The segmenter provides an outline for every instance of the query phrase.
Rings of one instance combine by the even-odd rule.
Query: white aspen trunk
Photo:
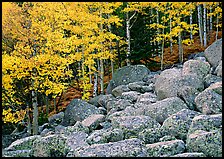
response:
[[[212,16],[210,16],[210,30],[212,30]],[[210,13],[212,13],[212,6],[210,6]]]
[[[99,94],[97,93],[98,87],[97,89],[98,83],[98,76],[97,72],[94,72],[94,77],[95,75],[94,82],[93,93],[93,97],[95,97]]]
[[[30,136],[32,133],[32,128],[31,119],[29,113],[30,115],[29,111],[30,113],[29,107],[27,104],[27,114],[26,112],[27,118],[27,125],[28,123],[27,128],[27,132]]]
[[[89,66],[89,70],[90,74],[89,73],[90,84],[92,84],[92,79],[91,68]]]
[[[198,12],[198,16],[199,30],[199,34],[201,46],[203,46],[202,32],[202,24],[201,20],[202,22],[201,13],[201,5],[199,5],[197,6]]]
[[[126,16],[126,40],[128,47],[127,45],[127,49],[126,60],[127,66],[130,66],[130,21],[129,16],[127,11]]]
[[[183,61],[183,52],[182,41],[181,32],[180,30],[178,37],[178,43],[179,57],[179,61],[182,65]],[[179,17],[179,13],[177,16]],[[180,24],[177,25],[180,26]],[[181,18],[181,17],[180,16],[180,18]]]
[[[192,27],[192,9],[190,9],[190,39],[193,40]]]
[[[48,117],[49,111],[49,105],[48,98],[45,94],[45,99],[46,109],[46,113]]]
[[[218,38],[218,22],[219,24],[218,13],[217,15],[217,21],[216,28],[217,26],[216,35],[216,41]],[[218,7],[218,2],[216,6]]]
[[[159,15],[158,6],[156,10],[157,18],[157,25],[159,25]],[[161,50],[161,46],[160,48],[161,43],[162,42],[158,41],[158,50],[157,50],[160,56],[161,56],[160,52]],[[160,32],[159,28],[157,28],[157,36],[158,36]]]
[[[111,74],[112,72],[112,76],[113,78],[114,70],[114,64],[112,60],[111,61],[111,72],[112,70]]]
[[[56,100],[56,96],[53,100],[54,102],[54,107],[55,113],[57,113]]]
[[[113,77],[114,69],[114,64],[112,60],[110,60],[111,64],[111,71]],[[110,34],[111,32],[111,25],[109,23],[108,27]],[[111,43],[109,47],[110,49],[110,54],[112,52],[112,48]],[[108,18],[110,18],[110,15],[108,13]],[[107,1],[107,3],[108,3],[108,2]]]
[[[170,35],[170,54],[172,54],[172,49],[173,45],[172,40],[172,35]],[[170,17],[170,34],[172,31],[172,19]]]
[[[103,59],[100,59],[100,94],[104,94],[104,63]],[[100,30],[102,33],[103,29],[103,26],[101,21],[100,26]],[[103,49],[103,44],[101,41],[101,45],[102,47],[101,52],[105,51]],[[102,18],[102,13],[100,13],[100,17]]]
[[[203,4],[204,10],[203,18],[204,28],[204,47],[208,46],[207,45],[207,38],[206,27],[207,29],[206,23],[207,25],[206,20],[206,4],[205,3]]]
[[[164,51],[164,39],[163,37],[162,44],[162,48],[161,61],[161,70],[163,70],[163,65]],[[163,35],[164,33],[164,27],[163,29]]]
[[[150,40],[151,52],[154,52],[153,45],[153,41],[151,40],[153,40],[152,36],[150,36]],[[150,16],[154,15],[153,14],[153,8],[150,9],[150,13],[151,15]],[[152,18],[150,18],[150,24],[152,24]],[[152,55],[153,57],[153,54]]]

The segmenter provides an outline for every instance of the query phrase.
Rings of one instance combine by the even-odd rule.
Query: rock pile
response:
[[[221,56],[222,38],[214,43],[205,50],[203,61],[201,58],[191,59],[185,62],[182,67],[167,69],[161,72],[151,72],[144,65],[127,66],[118,70],[113,77],[107,89],[107,94],[98,96],[91,99],[88,103],[79,99],[74,99],[69,105],[66,110],[49,118],[49,122],[39,127],[39,135],[27,137],[17,140],[3,150],[3,156],[18,157],[124,157],[222,157],[222,67],[222,60]]]

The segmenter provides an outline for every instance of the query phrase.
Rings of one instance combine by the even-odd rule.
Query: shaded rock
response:
[[[3,157],[31,157],[32,155],[31,154],[31,150],[17,150],[13,151],[3,151],[2,156]]]
[[[197,60],[190,60],[186,61],[183,65],[182,73],[183,75],[190,74],[195,74],[199,76],[200,78],[204,78],[209,72],[210,70],[210,66],[208,62],[204,62]]]
[[[50,136],[43,137],[36,139],[33,143],[33,149],[32,147],[33,152],[33,156],[36,157],[65,157],[69,150],[65,145],[66,145],[66,138],[63,136],[54,134],[52,135],[48,135]]]
[[[159,139],[159,142],[163,142],[168,141],[175,140],[177,139],[173,136],[167,135],[164,136]]]
[[[177,96],[177,91],[179,88],[180,83],[181,71],[180,69],[172,68],[173,69],[168,69],[161,72],[161,73],[157,78],[155,82],[155,91],[157,95],[158,100],[160,100],[171,97]]]
[[[197,152],[193,152],[191,153],[185,153],[177,154],[173,156],[169,156],[172,157],[206,157],[205,154]]]
[[[83,149],[78,151],[75,155],[75,157],[146,157],[147,155],[141,140],[134,138],[132,139],[128,139],[116,142],[112,142],[103,144],[96,144],[86,147]]]
[[[98,102],[99,98],[100,98],[104,95],[99,95],[97,96],[96,96],[92,98],[89,99],[88,103],[89,103],[97,107],[99,107],[100,106]]]
[[[205,57],[204,52],[196,52],[198,53],[189,54],[188,56],[188,60],[193,59],[195,59],[199,57]]]
[[[222,95],[222,81],[218,82],[215,83],[210,85],[206,90],[211,90],[221,95]]]
[[[66,127],[61,125],[59,125],[55,127],[55,133],[59,133],[63,132]]]
[[[33,142],[38,139],[41,138],[40,135],[33,135],[35,136],[31,136],[20,139],[13,142],[9,147],[5,148],[6,151],[10,151],[21,150],[28,150],[33,148]]]
[[[212,74],[209,74],[205,76],[204,81],[205,88],[209,87],[211,84],[222,81],[222,78]]]
[[[180,153],[184,152],[185,148],[185,145],[183,141],[181,140],[173,140],[171,141],[159,142],[152,144],[147,144],[146,146],[149,158],[150,157],[166,157]]]
[[[208,132],[201,130],[199,130],[189,135],[186,142],[186,146],[187,152],[200,152],[205,154],[207,158],[208,157],[222,157],[222,132],[218,131],[219,130],[214,130],[210,132]]]
[[[66,143],[66,147],[70,150],[69,151],[66,156],[67,157],[72,157],[74,152],[75,151],[86,146],[90,146],[89,145],[86,140],[87,140],[88,134],[85,133],[81,131],[77,132],[74,132],[70,135],[67,137]]]
[[[192,120],[192,122],[189,129],[189,134],[193,133],[197,130],[199,130],[210,131],[220,129],[218,130],[222,129],[222,114],[215,114],[213,115],[203,115],[195,116]]]
[[[126,107],[131,106],[132,106],[131,102],[127,101],[129,100],[121,99],[114,99],[116,100],[109,101],[106,106],[107,110],[108,113],[109,111],[111,112],[107,114],[111,114],[117,111],[124,110]],[[112,110],[114,111],[111,111]]]
[[[112,79],[109,83],[108,87],[107,88],[107,94],[109,94],[111,90],[112,90],[116,87],[120,85],[126,85],[133,82],[142,81],[142,79],[150,73],[150,71],[146,66],[142,65],[133,65],[129,66],[125,66],[115,71],[113,75]]]
[[[106,108],[102,107],[98,107],[98,109],[100,113],[101,114],[106,115],[107,113],[107,112]]]
[[[188,109],[187,105],[179,98],[177,97],[170,97],[172,98],[167,98],[157,102],[150,105],[146,105],[140,108],[137,108],[139,109],[135,111],[139,113],[139,114],[143,114],[147,116],[149,116],[156,120],[157,122],[162,123],[163,123],[165,119],[166,119],[173,114],[178,112],[179,111],[183,109]]]
[[[95,106],[88,103],[80,99],[75,99],[70,102],[70,103],[66,108],[64,115],[63,121],[62,121],[61,125],[66,126],[70,126],[75,124],[77,120],[78,121],[81,121],[88,117],[89,116],[93,114],[98,114],[100,113],[98,109]]]
[[[155,83],[157,76],[162,72],[160,70],[156,72],[151,72],[149,75],[145,76],[142,80],[144,82],[148,85],[152,83]]]
[[[142,86],[141,91],[141,93],[149,92],[153,92],[155,88],[153,87],[155,87],[153,83],[152,83],[147,86]]]
[[[128,84],[128,88],[133,91],[141,92],[142,86],[146,85],[145,84],[145,82],[141,81],[137,82],[130,83]]]
[[[130,91],[128,92],[123,92],[121,96],[122,99],[128,100],[132,102],[132,103],[136,102],[140,94],[139,92],[134,91]]]
[[[170,135],[175,137],[184,141],[186,140],[186,137],[191,124],[192,120],[195,116],[201,114],[198,112],[187,109],[182,109],[182,110],[174,114],[173,114],[164,121],[161,127],[161,131],[163,135]]]
[[[186,74],[181,77],[181,81],[179,87],[180,90],[181,86],[185,85],[186,86],[190,86],[198,90],[199,91],[205,90],[204,89],[204,82],[202,78],[201,78],[196,74]]]
[[[101,114],[94,114],[88,117],[82,121],[82,125],[89,128],[90,131],[95,129],[99,126],[100,122],[103,122],[105,118],[105,116]]]
[[[111,94],[107,95],[101,95],[98,100],[98,104],[102,107],[106,108],[107,103],[110,101],[114,100],[116,98]]]
[[[50,124],[48,123],[46,123],[38,127],[38,132],[40,133],[45,129],[50,127]]]
[[[111,119],[112,127],[115,128],[119,128],[123,130],[125,139],[136,137],[138,137],[139,132],[147,128],[159,128],[160,126],[160,124],[150,117],[148,116],[121,116],[119,117],[114,117]]]
[[[189,109],[194,110],[195,110],[195,98],[200,92],[196,89],[194,87],[188,86],[182,86],[178,91],[178,97],[180,97],[187,105]]]
[[[2,135],[2,148],[6,148],[7,147],[11,145],[9,144],[11,144],[15,141],[19,139],[26,138],[24,137],[29,137],[30,136],[29,133],[28,134],[25,130],[24,132],[18,133],[16,133],[12,135],[11,134],[9,135]]]
[[[40,133],[41,137],[46,136],[48,134],[50,133],[48,132],[54,132],[50,130],[51,129],[46,128]]]
[[[98,144],[102,143],[115,142],[120,141],[124,139],[123,131],[120,129],[116,129],[108,128],[110,129],[105,129],[97,130],[91,133],[87,139],[87,142],[90,144]]]
[[[158,142],[160,137],[162,136],[159,128],[150,128],[148,129],[149,128],[145,129],[138,134],[138,138],[144,141],[145,144],[149,144],[153,143]]]
[[[116,97],[119,96],[121,96],[123,92],[127,92],[130,91],[130,90],[127,85],[120,85],[118,86],[112,90],[112,95]]]
[[[61,113],[55,114],[53,115],[48,118],[49,123],[52,124],[54,123],[59,124],[62,120],[64,116],[64,112],[59,112]]]
[[[218,40],[211,44],[210,46],[206,48],[204,52],[205,56],[208,61],[212,66],[214,68],[216,68],[220,61],[221,61],[222,57],[222,38]]]
[[[214,73],[215,74],[218,76],[222,77],[222,60],[221,60],[215,70]]]
[[[216,114],[222,112],[222,96],[211,90],[206,89],[206,90],[203,91],[197,95],[195,99],[196,107],[198,110],[204,114]]]
[[[138,97],[137,102],[140,103],[148,104],[155,103],[157,100],[157,96],[154,94],[150,92],[145,92],[147,93],[142,94]],[[135,104],[136,106],[136,103]]]
[[[123,116],[131,116],[136,115],[136,109],[134,107],[130,106],[126,107],[125,109],[121,111],[117,111],[111,114],[108,114],[107,119],[110,120],[114,117]]]
[[[74,132],[82,131],[88,134],[90,130],[89,129],[88,127],[83,125],[80,121],[77,121],[75,125],[73,126],[68,126],[64,128],[66,129],[61,129],[63,130],[59,132],[62,134],[66,134],[64,135],[68,136],[70,135]]]

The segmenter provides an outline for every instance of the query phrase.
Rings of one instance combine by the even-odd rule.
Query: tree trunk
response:
[[[129,14],[127,11],[126,16],[126,41],[128,46],[127,47],[126,62],[128,67],[130,64],[130,21],[128,13]]]
[[[33,135],[37,135],[38,133],[38,108],[37,99],[37,95],[35,91],[33,89],[32,94],[32,99],[33,113]],[[34,85],[34,82],[33,83]]]
[[[99,94],[97,92],[98,90],[98,76],[97,72],[94,72],[94,77],[95,75],[94,82],[93,93],[93,97],[95,97]]]
[[[199,34],[201,46],[203,46],[202,32],[202,22],[201,11],[201,7],[200,3],[197,7],[198,11],[198,16],[199,30]]]
[[[206,20],[206,4],[205,3],[203,4],[204,10],[203,18],[204,28],[204,47],[208,46],[207,45],[207,40],[206,27],[207,29]]]
[[[49,111],[49,103],[48,98],[45,94],[45,100],[46,110],[46,114],[48,117]]]
[[[162,48],[161,61],[161,70],[163,70],[163,60],[164,56],[163,58],[164,54],[164,39],[163,37],[162,44]],[[163,29],[163,35],[164,33],[164,27]]]
[[[159,25],[159,11],[158,6],[156,10],[157,18],[157,25]],[[159,40],[158,45],[158,50],[157,50],[160,56],[161,54],[160,55],[161,51],[160,53],[161,49],[161,45],[160,47],[161,43]],[[160,31],[158,27],[157,30],[157,37],[160,33]]]
[[[27,106],[27,111],[26,109],[27,113],[26,111],[27,119],[27,132],[30,136],[32,133],[32,128],[31,119],[31,115],[29,114],[31,114],[29,109],[30,109],[28,105]]]
[[[120,69],[121,67],[121,57],[119,44],[119,40],[117,40],[116,42],[117,46],[116,44],[117,48],[118,58],[118,65]]]
[[[219,21],[218,16],[218,12],[217,15],[217,19],[216,28],[217,26],[216,35],[216,41],[218,38],[218,25]],[[217,8],[218,6],[218,2],[216,6]]]
[[[54,108],[56,114],[57,113],[57,109],[56,100],[56,96],[53,100],[54,104]]]
[[[100,94],[104,94],[104,65],[103,60],[104,59],[100,60],[100,85],[101,89],[100,90]]]
[[[210,16],[210,30],[212,30],[212,16]],[[210,13],[212,13],[212,6],[210,6]]]
[[[173,45],[172,40],[172,35],[170,35],[170,54],[172,54],[172,49]],[[170,34],[172,31],[172,19],[170,17]]]
[[[192,9],[190,9],[190,39],[193,40],[192,29]]]

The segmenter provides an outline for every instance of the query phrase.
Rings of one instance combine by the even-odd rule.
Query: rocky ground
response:
[[[182,65],[178,65],[163,71],[152,72],[143,65],[126,66],[116,71],[107,88],[107,94],[98,96],[87,102],[80,99],[74,99],[67,107],[65,111],[51,116],[48,120],[49,122],[39,127],[39,135],[29,136],[22,134],[22,138],[15,141],[8,146],[3,141],[3,156],[14,157],[221,157],[222,155],[222,38],[207,48],[203,53],[197,54]]]

